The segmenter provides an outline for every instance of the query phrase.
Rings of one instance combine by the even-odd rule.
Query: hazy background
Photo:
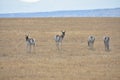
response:
[[[120,0],[0,0],[0,13],[21,13],[25,12],[23,13],[30,12],[45,12],[54,11],[73,10],[83,10],[94,9],[98,9],[113,8],[120,8]]]

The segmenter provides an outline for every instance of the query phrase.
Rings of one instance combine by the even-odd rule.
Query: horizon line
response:
[[[83,9],[71,10],[56,10],[50,11],[46,11],[38,12],[40,11],[32,12],[12,12],[4,13],[0,13],[1,14],[14,14],[27,13],[46,13],[55,12],[68,11],[80,11],[78,10],[82,11],[86,11],[89,10],[87,11],[92,10],[97,10],[110,9],[120,9],[120,7],[115,7],[117,8],[100,8],[96,9],[98,8],[94,9]]]

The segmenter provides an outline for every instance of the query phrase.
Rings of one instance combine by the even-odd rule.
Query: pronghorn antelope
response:
[[[89,48],[93,48],[94,43],[95,41],[95,37],[93,36],[89,36],[88,39],[88,44]]]
[[[26,35],[25,40],[26,38],[26,43],[27,47],[25,48],[27,48],[27,52],[31,52],[31,48],[33,45],[34,50],[35,48],[36,43],[35,45],[35,39],[31,38],[28,37],[30,36]]]
[[[62,41],[65,35],[65,32],[67,31],[60,31],[63,33],[60,35],[56,35],[55,37],[56,45],[59,51],[59,49],[60,49],[62,45]]]
[[[106,36],[102,39],[104,40],[105,50],[109,50],[109,45],[110,37]]]

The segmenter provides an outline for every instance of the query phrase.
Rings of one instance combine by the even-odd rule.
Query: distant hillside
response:
[[[59,11],[47,12],[43,12],[29,13],[14,13],[4,14],[0,14],[0,18],[15,18],[19,17],[17,18],[24,17],[120,17],[120,8],[116,8],[114,9],[102,9],[88,10],[78,10],[64,11]]]

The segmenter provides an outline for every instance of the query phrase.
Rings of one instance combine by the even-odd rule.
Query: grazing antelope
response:
[[[105,50],[109,50],[109,45],[110,37],[106,36],[102,39],[104,39]]]
[[[27,50],[29,52],[31,52],[31,49],[32,45],[35,50],[35,44],[36,46],[35,41],[35,39],[31,38],[30,39],[28,35],[26,35],[25,40],[26,38]]]
[[[62,41],[65,35],[65,31],[60,31],[63,33],[60,35],[56,35],[54,39],[55,39],[57,48],[58,48],[58,51],[60,49],[62,45]]]
[[[94,43],[95,41],[95,37],[93,36],[89,36],[88,39],[88,44],[89,48],[93,48]]]

